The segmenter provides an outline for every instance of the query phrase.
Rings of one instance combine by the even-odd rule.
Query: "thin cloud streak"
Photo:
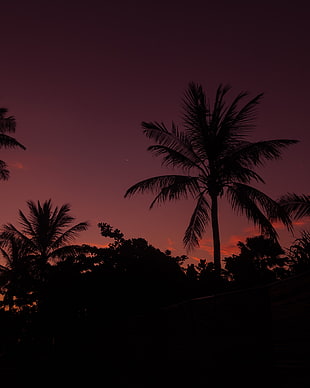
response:
[[[16,161],[17,162],[13,162],[9,164],[9,166],[11,169],[22,170],[26,169],[25,165],[23,163]]]

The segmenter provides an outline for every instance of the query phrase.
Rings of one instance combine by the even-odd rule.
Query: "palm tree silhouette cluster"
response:
[[[181,311],[191,329],[200,325],[208,311],[212,315],[214,299],[194,319],[192,307],[179,307],[175,310],[171,306],[215,294],[236,292],[258,288],[310,271],[310,233],[304,230],[288,251],[282,250],[273,223],[280,220],[291,232],[293,228],[292,220],[310,216],[309,195],[288,193],[275,200],[252,186],[253,182],[265,183],[257,171],[267,161],[280,158],[283,150],[298,140],[280,139],[254,142],[247,140],[254,127],[257,106],[261,101],[262,93],[246,102],[247,93],[239,93],[230,104],[225,103],[230,87],[219,85],[213,103],[209,101],[201,85],[190,83],[183,100],[183,131],[173,123],[170,129],[158,122],[142,122],[143,133],[155,142],[148,150],[162,158],[162,164],[182,172],[173,174],[152,177],[136,183],[126,191],[125,198],[138,193],[151,192],[156,194],[150,208],[156,204],[191,197],[197,202],[182,241],[189,251],[198,245],[209,223],[212,229],[214,252],[214,263],[203,259],[196,264],[187,264],[188,256],[172,256],[170,251],[163,252],[152,246],[144,238],[126,239],[121,231],[104,222],[97,224],[102,236],[113,241],[105,248],[74,244],[75,238],[89,227],[88,221],[76,223],[69,204],[54,207],[50,198],[44,202],[27,200],[28,214],[19,210],[19,227],[9,223],[0,227],[0,289],[2,297],[0,309],[0,370],[9,377],[9,382],[18,384],[34,364],[46,374],[50,368],[78,377],[77,370],[84,370],[84,376],[89,377],[94,368],[99,372],[104,364],[105,376],[125,386],[124,376],[130,374],[135,359],[130,356],[132,346],[142,362],[148,344],[167,347],[172,335],[177,349],[184,340],[174,334],[180,332],[180,328],[171,328],[172,322],[177,322],[174,311]],[[219,216],[219,200],[222,196],[227,199],[236,213],[245,216],[259,226],[261,234],[238,243],[240,253],[221,259]],[[232,313],[227,306],[222,308],[232,317],[232,325],[242,325],[237,319],[247,319],[248,312],[255,323],[264,321],[268,314],[268,302],[261,304],[261,291],[245,291],[245,301],[252,300],[253,308],[245,304]],[[0,113],[0,147],[26,148],[7,133],[14,133],[16,125],[14,117],[6,115],[8,110],[1,108]],[[0,179],[9,179],[9,171],[5,162],[0,161]],[[175,317],[157,326],[159,317],[170,316]],[[189,351],[198,347],[185,340]],[[237,299],[229,295],[233,307]],[[231,339],[234,333],[232,329],[227,329]],[[163,335],[160,340],[156,331]],[[147,371],[146,360],[143,365]],[[224,367],[222,358],[219,363]]]

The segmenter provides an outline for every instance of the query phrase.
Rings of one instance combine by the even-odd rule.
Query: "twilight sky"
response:
[[[137,181],[166,172],[161,167],[159,160],[145,150],[151,143],[144,137],[140,125],[141,121],[163,121],[168,124],[173,120],[180,124],[180,105],[183,93],[190,81],[201,83],[212,97],[219,83],[228,83],[232,86],[231,97],[246,89],[252,98],[260,92],[266,93],[258,111],[257,127],[252,140],[280,138],[299,139],[300,143],[283,152],[283,160],[271,162],[260,172],[267,184],[258,187],[274,198],[287,192],[309,193],[310,132],[309,105],[310,32],[309,21],[309,6],[307,1],[286,2],[274,0],[256,2],[244,1],[161,1],[130,1],[12,0],[1,3],[0,106],[8,108],[17,121],[16,139],[26,146],[27,150],[1,150],[0,158],[9,164],[11,172],[9,181],[0,183],[0,223],[17,223],[18,208],[27,212],[26,201],[52,199],[54,205],[71,204],[76,221],[90,221],[91,227],[81,234],[78,243],[103,244],[107,242],[99,233],[97,222],[107,222],[121,230],[126,238],[143,237],[160,250],[171,249],[174,255],[186,253],[181,241],[194,205],[191,200],[168,204],[148,210],[152,196],[146,195],[124,199],[125,190]],[[227,204],[221,202],[220,221],[223,255],[231,253],[238,241],[257,233],[245,219],[232,214]],[[212,243],[209,228],[199,248],[191,253],[191,257],[211,259]],[[295,238],[279,228],[282,246],[288,247]],[[302,225],[296,225],[296,231],[309,225],[309,220],[303,220]]]

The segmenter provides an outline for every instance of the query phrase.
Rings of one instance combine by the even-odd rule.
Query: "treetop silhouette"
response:
[[[150,192],[156,195],[150,207],[168,201],[191,197],[197,202],[182,242],[190,250],[198,246],[208,224],[212,226],[215,270],[219,275],[221,268],[221,256],[218,205],[218,200],[225,195],[233,210],[238,214],[244,215],[260,228],[262,234],[274,239],[278,237],[272,222],[281,221],[287,228],[292,229],[291,220],[285,209],[266,194],[250,185],[253,182],[265,183],[263,179],[255,170],[267,161],[281,158],[282,150],[298,141],[291,139],[279,139],[253,142],[246,139],[255,128],[256,109],[262,98],[262,93],[249,100],[247,92],[240,92],[229,104],[225,101],[231,88],[227,86],[219,85],[213,103],[208,99],[202,85],[191,82],[185,92],[183,100],[183,131],[173,122],[169,130],[164,123],[154,122],[142,122],[143,133],[156,143],[147,149],[155,155],[162,158],[162,165],[182,170],[184,174],[175,174],[152,177],[136,183],[126,191],[125,198],[138,193]]]
[[[19,209],[19,216],[20,230],[11,223],[3,225],[0,229],[0,253],[5,261],[5,265],[0,266],[0,288],[4,290],[4,302],[10,306],[10,307],[17,303],[24,304],[37,302],[36,298],[41,293],[40,288],[45,282],[51,266],[51,261],[56,261],[65,258],[70,255],[76,255],[82,251],[82,247],[78,245],[74,245],[70,244],[77,236],[79,232],[86,230],[88,226],[88,222],[83,222],[70,226],[74,222],[75,218],[69,214],[71,209],[69,204],[65,204],[60,207],[53,207],[50,199],[43,202],[27,201],[29,215],[26,215]]]
[[[45,263],[50,259],[63,257],[76,252],[76,245],[69,245],[77,236],[79,232],[84,231],[88,228],[88,222],[83,222],[70,226],[74,222],[75,218],[69,214],[71,208],[69,204],[65,204],[60,207],[53,207],[50,199],[43,202],[43,204],[39,201],[35,202],[30,200],[27,203],[29,213],[28,217],[19,209],[19,221],[21,229],[16,228],[13,224],[9,223],[2,226],[0,230],[0,245],[3,249],[13,239],[19,241],[28,252],[30,254],[39,256],[41,260]]]

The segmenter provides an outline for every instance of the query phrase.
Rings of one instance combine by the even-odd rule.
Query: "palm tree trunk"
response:
[[[219,229],[218,210],[218,196],[216,195],[212,195],[211,198],[211,221],[212,223],[213,241],[214,266],[217,277],[220,277],[221,271],[221,258],[220,237]]]

